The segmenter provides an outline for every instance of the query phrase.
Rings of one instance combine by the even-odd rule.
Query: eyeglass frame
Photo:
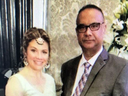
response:
[[[87,25],[81,24],[77,25],[76,30],[78,33],[83,33],[87,31],[88,27],[89,27],[91,31],[95,31],[99,30],[100,26],[101,25],[105,23],[103,22],[101,23],[95,22],[93,23],[92,23],[89,25]],[[78,29],[79,31],[78,27],[81,25],[82,25],[83,28],[83,25],[86,30],[83,32],[79,32]],[[95,25],[93,24],[98,24],[99,27],[95,30],[93,30],[91,29],[91,25]]]

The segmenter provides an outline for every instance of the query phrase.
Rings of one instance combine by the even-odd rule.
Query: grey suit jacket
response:
[[[104,48],[102,52],[96,61],[91,71],[84,88],[81,94],[81,96],[128,96],[128,61],[124,59],[118,57],[108,53]],[[63,84],[62,88],[62,92],[61,96],[71,96],[72,91],[75,80],[76,75],[79,62],[81,58],[81,55],[68,61],[62,65],[61,72],[61,79]]]

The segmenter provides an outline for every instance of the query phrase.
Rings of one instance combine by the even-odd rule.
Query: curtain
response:
[[[33,6],[33,0],[0,0],[0,71],[4,69],[11,68],[16,68],[22,66],[22,64],[20,63],[22,55],[21,54],[20,48],[22,44],[22,42],[23,32],[24,32],[30,27],[32,27],[33,23]]]

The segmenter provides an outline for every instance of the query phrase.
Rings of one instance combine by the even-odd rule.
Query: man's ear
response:
[[[78,36],[77,28],[75,28],[76,33]]]
[[[107,25],[105,21],[103,32],[105,33],[103,34],[106,34]]]

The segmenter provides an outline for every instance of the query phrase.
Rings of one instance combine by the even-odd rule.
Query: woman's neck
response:
[[[22,71],[23,74],[30,77],[35,78],[42,78],[43,74],[42,76],[43,72],[42,70],[38,71],[40,70],[35,70],[28,66],[25,66]]]

